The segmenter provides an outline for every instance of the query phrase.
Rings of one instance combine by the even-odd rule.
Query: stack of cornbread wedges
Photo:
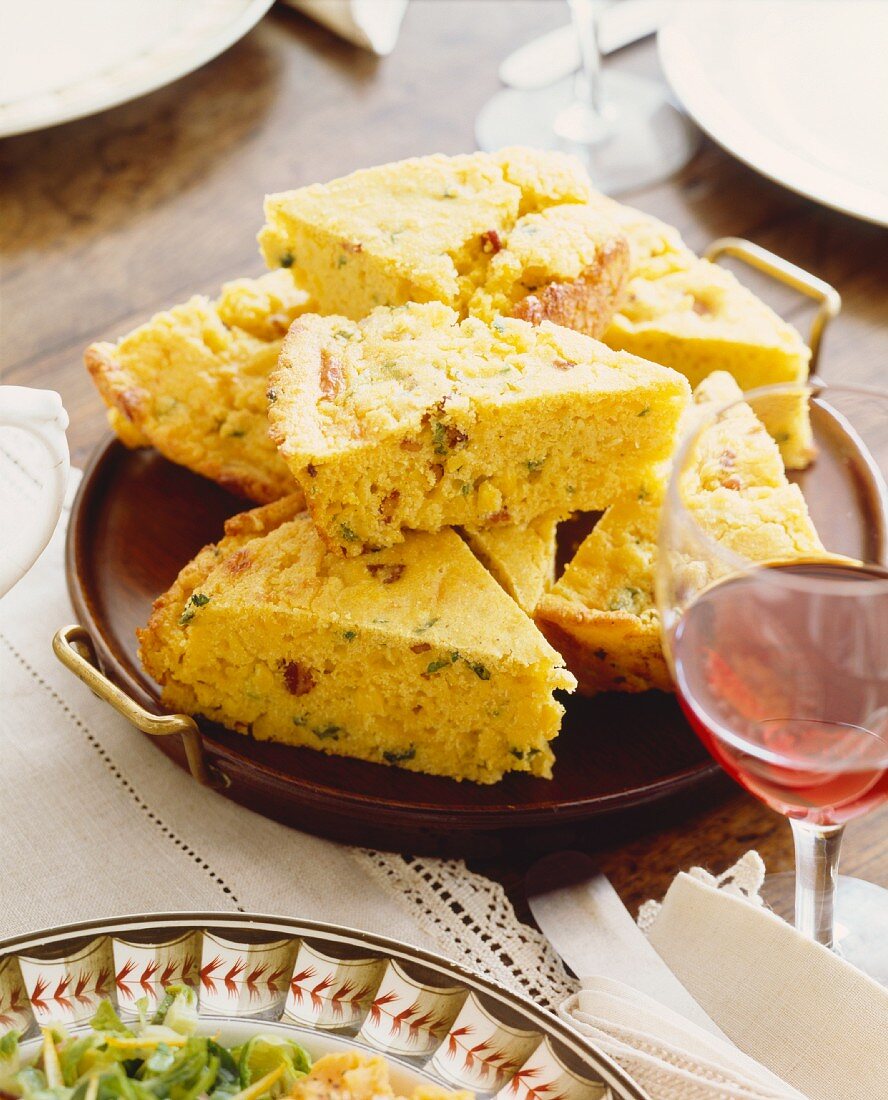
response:
[[[141,658],[170,708],[210,718],[247,735],[486,784],[513,770],[550,778],[563,709],[554,691],[670,690],[652,592],[657,526],[670,463],[680,435],[715,406],[739,402],[710,428],[691,479],[696,513],[712,537],[756,559],[815,553],[822,549],[798,489],[788,483],[784,466],[802,467],[813,454],[806,409],[799,403],[776,406],[766,426],[740,400],[744,387],[807,377],[809,353],[797,333],[725,271],[693,255],[673,228],[593,192],[579,163],[561,155],[512,148],[499,153],[413,159],[270,197],[259,240],[270,274],[226,284],[215,302],[197,296],[112,343],[91,345],[85,358],[118,435],[128,446],[147,446],[262,506],[231,518],[220,541],[186,564],[140,634]],[[603,513],[560,578],[555,577],[557,525],[577,513]]]

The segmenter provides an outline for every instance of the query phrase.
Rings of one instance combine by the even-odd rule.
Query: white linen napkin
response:
[[[808,940],[760,904],[683,872],[675,879],[649,928],[648,939],[672,977],[677,978],[707,1016],[690,1021],[670,996],[671,1008],[636,987],[650,988],[653,978],[666,990],[665,976],[655,977],[649,964],[629,985],[612,977],[583,977],[580,991],[561,1006],[560,1014],[612,1056],[657,1100],[869,1100],[888,1096],[888,991],[824,948]]]
[[[392,51],[397,41],[401,23],[407,7],[407,0],[285,0],[288,4],[347,40],[380,56],[386,56]]]

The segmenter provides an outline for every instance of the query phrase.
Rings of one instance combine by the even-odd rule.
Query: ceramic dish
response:
[[[359,931],[278,917],[203,913],[131,917],[72,925],[0,942],[0,1028],[20,1028],[26,1038],[51,1021],[74,1027],[87,1024],[101,998],[111,998],[124,1019],[135,1017],[135,1004],[142,996],[155,1005],[166,984],[183,982],[198,990],[201,1019],[226,1042],[241,1041],[250,1033],[287,1030],[315,1057],[346,1046],[383,1053],[393,1066],[393,1083],[421,1076],[449,1089],[464,1089],[499,1100],[645,1100],[644,1094],[615,1065],[560,1020],[522,998],[435,955]]]

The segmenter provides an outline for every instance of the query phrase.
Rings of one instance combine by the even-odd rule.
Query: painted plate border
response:
[[[316,953],[321,942],[327,956],[378,961],[380,982],[364,996],[361,1031],[356,1035],[357,1020],[344,1016],[340,1031],[366,1047],[362,1029],[386,1007],[392,1017],[391,1038],[383,1040],[378,1029],[374,1044],[394,1057],[417,1062],[416,1069],[434,1073],[442,1082],[503,1100],[531,1100],[540,1087],[524,1080],[522,1072],[538,1063],[558,1066],[552,1092],[572,1100],[649,1100],[615,1063],[557,1017],[520,996],[439,955],[370,933],[331,924],[270,915],[209,912],[182,912],[119,917],[68,924],[0,941],[0,976],[28,1011],[12,1024],[32,1033],[40,1019],[60,1018],[74,1024],[87,1020],[103,995],[126,1007],[119,990],[132,973],[122,956],[136,943],[146,952],[154,952],[175,970],[175,950],[192,957],[200,937],[200,960],[180,966],[198,988],[201,1013],[213,1019],[287,1021],[306,1027],[305,1019],[296,1020],[284,1010],[294,981],[306,981],[297,971],[299,946],[308,941]],[[444,1079],[434,1060],[466,1044],[476,1021],[486,1027],[481,1043],[487,1053],[502,1046],[500,1063],[491,1067],[487,1088],[476,1058],[450,1070]],[[272,997],[252,998],[250,984],[260,988],[269,981],[268,962],[281,971]],[[412,1056],[404,1034],[425,1028],[433,1040]],[[146,957],[144,995],[157,999],[156,970]],[[233,1005],[221,1012],[214,1000],[214,988],[234,989]],[[405,1007],[395,1014],[396,1000],[387,987],[399,982]],[[411,1010],[417,993],[424,995],[422,1018]],[[457,989],[466,991],[459,1010],[449,1007]],[[438,1027],[435,1006],[440,998],[445,1008]],[[83,975],[73,973],[72,962],[84,963]],[[491,1029],[499,1043],[489,1044]],[[536,1040],[528,1055],[529,1036]]]

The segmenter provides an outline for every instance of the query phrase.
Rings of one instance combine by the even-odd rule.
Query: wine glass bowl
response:
[[[755,552],[762,547],[761,526],[780,522],[780,513],[743,508],[760,491],[736,482],[739,519],[714,529],[712,518],[692,491],[711,434],[740,402],[718,409],[684,438],[675,455],[662,513],[655,585],[665,651],[681,706],[698,736],[721,766],[750,793],[791,821],[796,847],[796,923],[800,930],[830,947],[835,943],[833,897],[843,825],[888,798],[888,569],[886,563],[888,392],[815,383],[770,387],[744,395],[743,402],[764,415],[776,399],[805,401],[818,432],[820,451],[811,469],[794,477],[797,488],[782,490],[783,507],[807,507],[823,541],[823,550],[788,540],[786,551],[776,558]],[[854,959],[861,967],[886,978],[885,960]],[[888,913],[888,892],[882,891],[883,920]]]
[[[888,652],[888,572],[836,560],[766,563],[733,574],[694,594],[672,630],[671,651],[679,700],[694,729],[722,766],[754,795],[789,818],[817,826],[844,825],[888,795],[888,683],[884,667]]]

